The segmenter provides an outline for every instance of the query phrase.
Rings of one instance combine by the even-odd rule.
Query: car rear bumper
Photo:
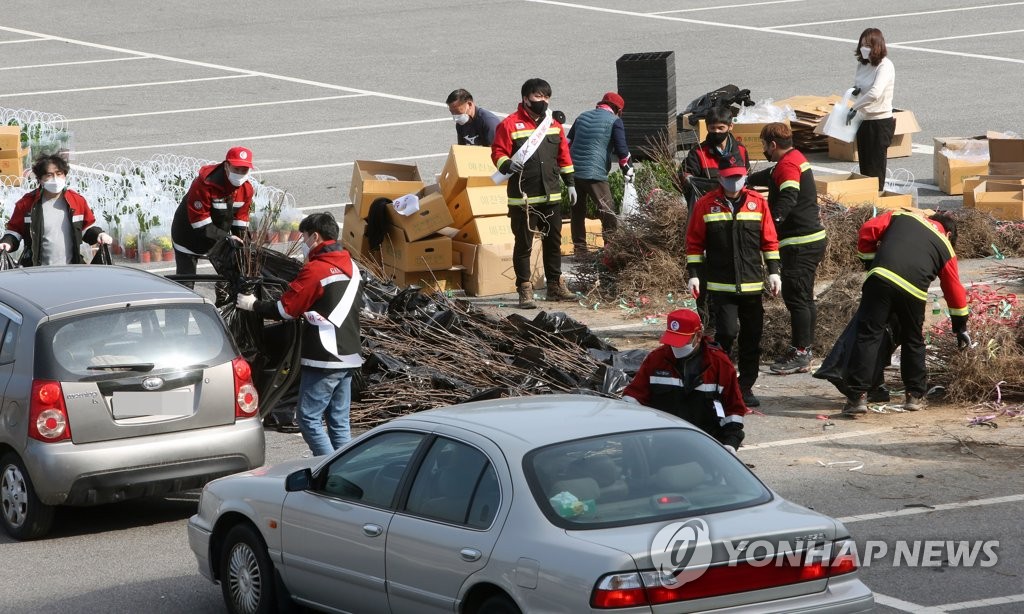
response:
[[[85,444],[66,442],[54,444],[31,443],[26,449],[24,460],[40,500],[46,505],[93,505],[198,488],[214,478],[251,469],[264,464],[265,442],[261,420],[255,419],[240,420],[232,425],[175,433]]]

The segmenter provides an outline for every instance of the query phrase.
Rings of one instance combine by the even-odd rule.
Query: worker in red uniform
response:
[[[686,420],[705,431],[734,453],[744,438],[744,415],[749,412],[743,402],[735,370],[727,354],[709,338],[702,335],[702,324],[699,316],[694,310],[682,309],[668,314],[667,328],[661,339],[662,345],[650,353],[623,394],[623,399],[667,412]]]
[[[770,292],[777,296],[781,289],[778,244],[775,227],[765,198],[755,191],[745,187],[747,171],[745,161],[737,155],[719,161],[719,187],[700,198],[694,206],[687,228],[686,254],[689,277],[688,287],[693,296],[699,296],[702,279],[706,279],[710,308],[716,327],[715,340],[727,354],[738,337],[738,361],[739,381],[744,403],[749,407],[758,407],[760,402],[751,390],[758,376],[764,313],[762,294],[764,287],[764,269],[767,265]]]
[[[562,124],[553,118],[548,104],[552,94],[551,86],[542,79],[534,78],[526,81],[521,88],[521,101],[516,111],[498,125],[492,146],[492,160],[500,173],[507,176],[508,214],[514,236],[513,265],[521,309],[535,309],[531,277],[531,255],[534,232],[541,235],[548,300],[571,300],[576,297],[566,287],[561,275],[562,183],[567,186],[570,207],[576,205],[577,195],[574,185],[574,169]]]
[[[868,271],[862,290],[856,341],[849,363],[846,384],[851,392],[842,412],[849,414],[866,414],[866,394],[871,386],[886,325],[892,316],[898,323],[896,343],[901,346],[901,375],[906,391],[904,409],[910,411],[924,410],[927,379],[923,330],[929,285],[938,276],[951,319],[952,329],[962,350],[972,344],[967,328],[969,310],[965,291],[960,281],[957,260],[954,250],[957,236],[957,222],[951,215],[941,212],[927,218],[918,213],[906,211],[890,211],[868,220],[859,231],[858,252]]]
[[[737,155],[744,163],[745,167],[749,170],[749,158],[747,150],[732,134],[733,116],[731,108],[727,106],[716,106],[708,112],[705,122],[708,131],[704,141],[690,151],[684,161],[680,170],[684,195],[691,212],[695,202],[706,193],[718,188],[718,164],[721,159]]]

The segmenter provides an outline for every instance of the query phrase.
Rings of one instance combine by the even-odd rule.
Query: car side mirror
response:
[[[312,472],[310,468],[305,468],[292,473],[287,476],[285,486],[287,492],[297,492],[307,490],[311,488],[312,480]]]

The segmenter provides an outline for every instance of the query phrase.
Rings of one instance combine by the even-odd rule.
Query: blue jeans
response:
[[[350,412],[352,369],[343,369],[331,370],[307,367],[303,367],[300,376],[299,402],[297,412],[298,425],[303,438],[315,456],[327,455],[351,441],[350,424],[349,420]],[[325,415],[327,424],[326,432],[324,426]]]

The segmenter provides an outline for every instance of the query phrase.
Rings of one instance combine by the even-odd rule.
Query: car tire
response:
[[[221,553],[219,569],[222,594],[228,610],[234,614],[268,614],[277,611],[276,582],[273,566],[262,538],[254,528],[246,523],[234,526],[227,534]]]
[[[0,518],[7,533],[17,540],[31,540],[40,538],[49,532],[52,526],[56,507],[43,504],[36,495],[32,481],[20,457],[13,452],[9,452],[0,459]]]
[[[495,594],[484,600],[476,610],[476,614],[521,614],[521,610],[518,607],[510,598],[503,594]]]

